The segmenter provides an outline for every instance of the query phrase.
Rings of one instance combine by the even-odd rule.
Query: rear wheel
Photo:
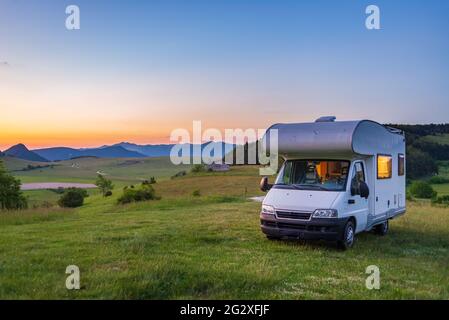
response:
[[[388,220],[383,223],[375,226],[374,228],[374,232],[379,235],[383,236],[387,234],[389,229],[389,222]]]
[[[353,246],[355,239],[355,226],[353,221],[351,220],[350,220],[346,223],[343,234],[342,239],[337,242],[339,248],[345,250],[350,248]]]

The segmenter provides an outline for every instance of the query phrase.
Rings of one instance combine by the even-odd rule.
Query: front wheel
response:
[[[374,232],[379,235],[383,236],[387,234],[389,229],[389,220],[385,221],[385,222],[374,227]]]
[[[339,248],[345,250],[350,248],[353,246],[355,239],[355,228],[354,223],[351,219],[346,223],[343,234],[342,239],[337,242]]]

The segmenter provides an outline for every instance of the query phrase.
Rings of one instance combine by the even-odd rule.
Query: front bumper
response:
[[[292,238],[308,240],[320,240],[318,239],[333,241],[339,240],[343,238],[344,228],[349,218],[311,218],[310,220],[288,219],[280,219],[273,215],[268,215],[260,213],[261,231],[268,236],[283,238]]]

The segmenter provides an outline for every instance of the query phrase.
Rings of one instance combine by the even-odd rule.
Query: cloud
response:
[[[10,64],[6,61],[0,61],[0,67],[10,67]]]

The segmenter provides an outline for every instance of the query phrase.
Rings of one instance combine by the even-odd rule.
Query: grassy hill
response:
[[[123,186],[138,183],[153,176],[158,180],[169,180],[171,176],[181,171],[190,169],[189,165],[182,165],[178,166],[172,165],[168,157],[135,159],[109,159],[89,157],[51,163],[45,162],[34,162],[11,157],[2,157],[6,168],[16,177],[20,179],[22,183],[39,182],[67,182],[94,183],[99,172],[105,174],[107,178],[113,180],[115,187],[120,190]],[[51,203],[55,204],[60,196],[54,192],[47,190],[24,191],[24,193],[28,198],[30,207]],[[89,194],[97,194],[97,190],[88,190]]]
[[[184,165],[176,166],[171,164],[169,157],[153,158],[118,158],[112,159],[88,157],[51,163],[51,166],[47,163],[32,162],[10,157],[3,158],[6,168],[15,176],[23,182],[94,182],[99,172],[103,173],[110,179],[122,184],[138,182],[153,176],[159,179],[167,179],[176,173],[183,170],[189,170],[190,166]],[[29,170],[28,168],[29,165],[36,166],[48,166]]]
[[[368,234],[361,234],[353,250],[342,252],[320,242],[305,244],[293,241],[268,241],[259,230],[259,204],[246,200],[248,196],[259,195],[257,167],[235,167],[228,173],[202,173],[174,179],[163,179],[154,186],[162,200],[121,206],[114,204],[120,192],[116,190],[112,198],[104,198],[94,194],[89,197],[85,206],[74,210],[63,210],[56,208],[29,210],[20,213],[0,213],[0,298],[29,298],[196,299],[262,299],[273,298],[296,299],[337,299],[449,298],[449,216],[447,208],[435,208],[419,203],[409,203],[407,214],[391,223],[390,233],[385,237]],[[79,265],[81,272],[81,291],[69,291],[65,289],[65,267],[71,264]],[[381,271],[381,290],[369,290],[365,289],[366,267],[373,264],[378,265]],[[192,190],[200,190],[201,197],[192,197]],[[135,171],[137,178],[141,173],[140,169]]]
[[[30,161],[12,157],[4,156],[2,157],[0,157],[0,158],[4,163],[8,171],[12,171],[13,172],[21,170],[28,167],[28,165],[39,166],[47,166],[50,164],[47,162],[40,162]]]
[[[427,135],[421,138],[424,141],[426,141],[440,144],[445,145],[449,145],[449,134],[436,134],[434,135]]]

